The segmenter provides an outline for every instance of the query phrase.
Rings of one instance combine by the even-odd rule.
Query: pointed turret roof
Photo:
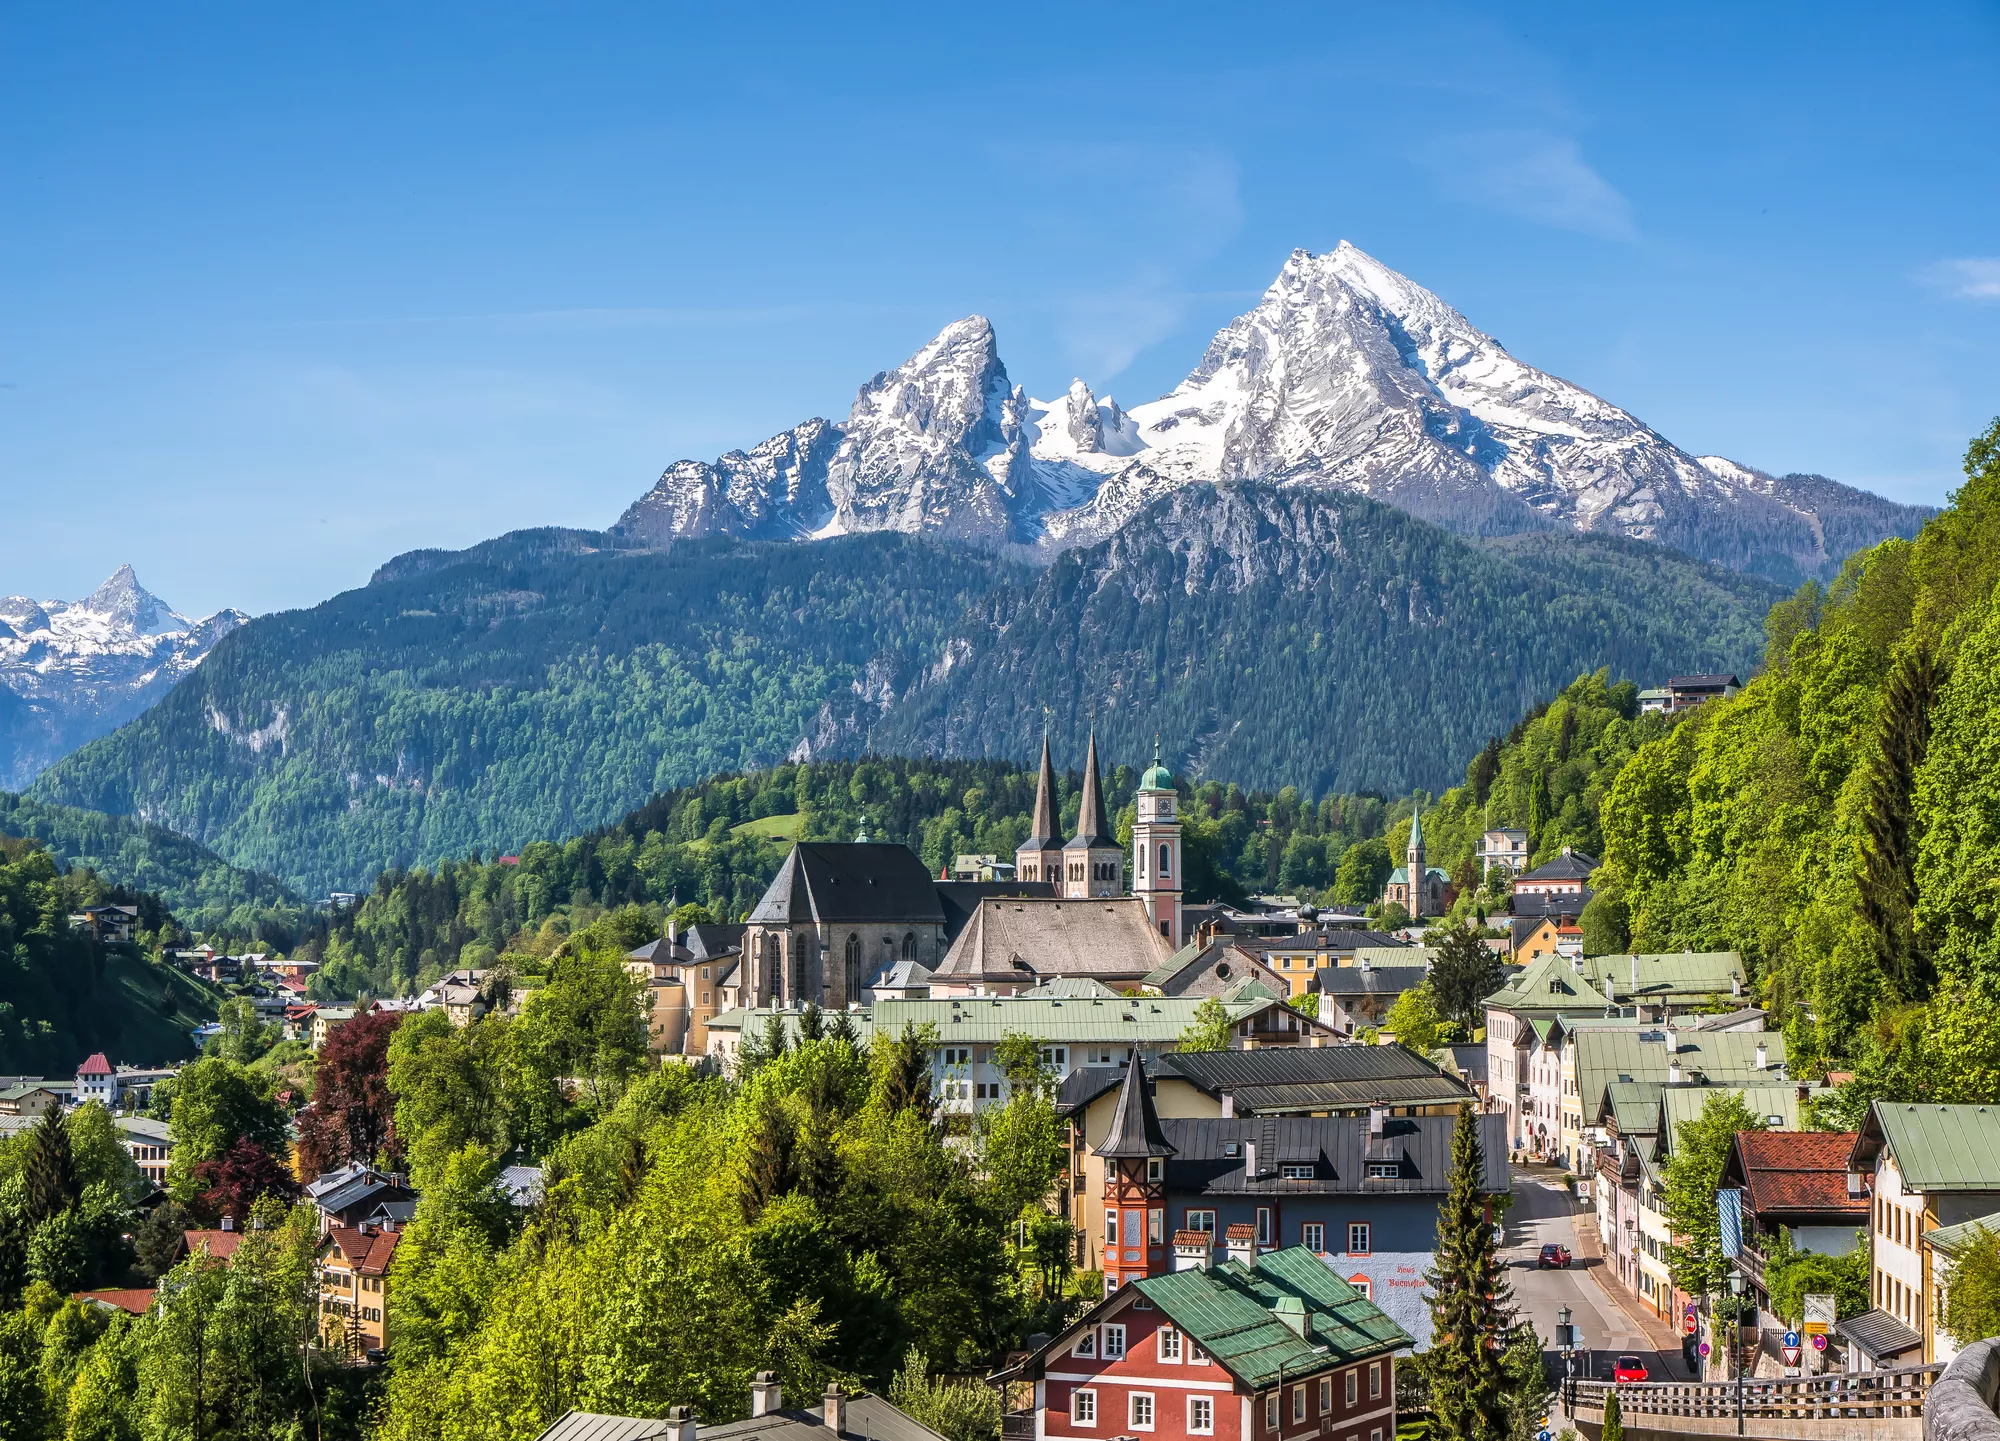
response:
[[[1131,1053],[1108,1134],[1103,1142],[1093,1149],[1100,1158],[1134,1159],[1175,1154],[1176,1148],[1167,1141],[1152,1100],[1139,1053],[1135,1047]]]
[[[1106,815],[1099,776],[1099,767],[1094,731],[1090,733],[1080,805],[1077,833],[1065,844],[1065,849],[1118,848]]]
[[[1057,848],[1061,844],[1056,815],[1056,785],[1049,740],[1045,732],[1042,749],[1036,799],[1030,836],[1022,842],[1020,849],[1037,850]]]
[[[1412,821],[1408,844],[1409,848],[1414,849],[1422,848],[1424,844],[1419,813],[1413,810]]]

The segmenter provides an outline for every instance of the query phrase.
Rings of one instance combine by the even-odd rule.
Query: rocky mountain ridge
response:
[[[990,323],[977,315],[954,323],[902,365],[867,382],[843,423],[814,418],[750,451],[676,464],[620,518],[613,534],[641,546],[706,534],[789,540],[883,528],[1050,553],[1110,537],[1150,502],[1191,483],[1260,481],[1353,491],[1472,536],[1560,529],[1652,541],[1788,584],[1830,572],[1852,551],[1891,534],[1913,534],[1929,513],[1817,476],[1774,477],[1723,458],[1690,455],[1614,404],[1518,360],[1438,297],[1345,242],[1322,256],[1295,250],[1257,306],[1217,333],[1193,372],[1167,396],[1125,411],[1078,379],[1057,401],[1037,401],[1009,379]]]
[[[197,620],[181,615],[140,584],[131,565],[123,565],[94,592],[80,601],[35,600],[22,596],[0,597],[0,788],[18,788],[66,753],[138,716],[196,667],[222,637],[250,619],[233,608]]]

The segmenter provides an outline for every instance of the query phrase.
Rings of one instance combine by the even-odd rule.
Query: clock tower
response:
[[[1153,765],[1143,775],[1136,796],[1136,813],[1133,828],[1133,891],[1144,903],[1151,922],[1175,950],[1185,943],[1183,922],[1182,830],[1177,813],[1177,792],[1170,774],[1160,761],[1157,738]]]

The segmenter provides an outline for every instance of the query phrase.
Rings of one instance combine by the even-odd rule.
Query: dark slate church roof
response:
[[[1145,1064],[1149,1075],[1181,1077],[1212,1097],[1231,1091],[1239,1111],[1262,1114],[1361,1108],[1380,1100],[1395,1106],[1468,1102],[1474,1098],[1462,1083],[1443,1074],[1433,1063],[1399,1046],[1262,1047],[1243,1051],[1173,1051]],[[1057,1115],[1075,1115],[1123,1081],[1121,1068],[1080,1067],[1067,1074],[1057,1094]]]
[[[802,842],[795,845],[749,918],[751,924],[829,923],[890,921],[943,925],[946,918],[934,881],[914,852],[899,843],[848,843]]]
[[[1121,849],[1108,822],[1099,776],[1099,764],[1093,730],[1089,741],[1080,802],[1077,833],[1065,843],[1065,849],[1087,850],[1101,848]]]

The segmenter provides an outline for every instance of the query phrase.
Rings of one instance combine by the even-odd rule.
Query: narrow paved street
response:
[[[1578,1252],[1576,1227],[1594,1224],[1591,1212],[1574,1212],[1571,1200],[1560,1188],[1518,1169],[1513,1172],[1513,1206],[1506,1218],[1506,1246],[1501,1253],[1521,1316],[1532,1321],[1547,1347],[1553,1349],[1558,1308],[1568,1305],[1589,1358],[1578,1357],[1578,1375],[1609,1379],[1612,1361],[1621,1353],[1643,1356],[1654,1380],[1690,1380],[1677,1347],[1662,1351],[1637,1320],[1612,1299],[1593,1272],[1605,1264],[1592,1245],[1588,1258]],[[1537,1257],[1542,1244],[1556,1242],[1570,1250],[1575,1258],[1568,1269],[1538,1269]],[[1667,1332],[1663,1322],[1655,1332],[1663,1339]],[[1635,1297],[1629,1304],[1636,1310],[1639,1303]]]

